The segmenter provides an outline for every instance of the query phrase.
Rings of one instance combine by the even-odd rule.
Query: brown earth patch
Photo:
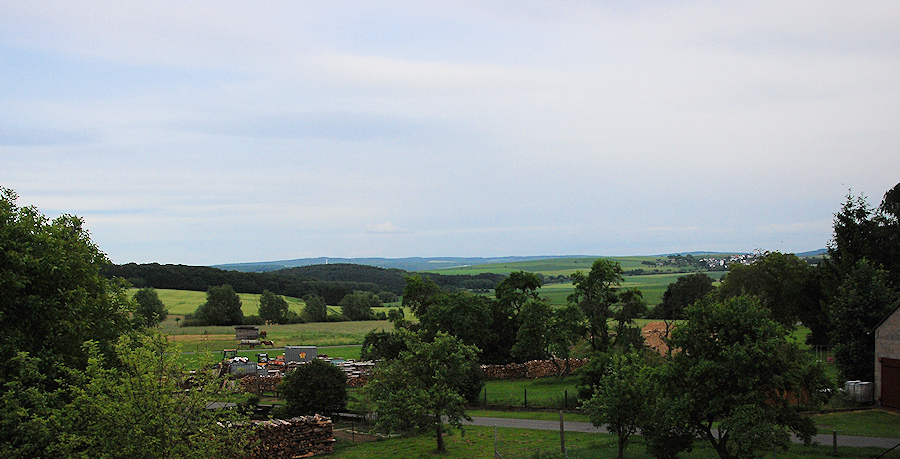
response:
[[[660,321],[654,321],[646,324],[642,329],[642,334],[647,345],[649,347],[661,355],[667,355],[668,347],[665,341],[668,337],[666,334],[666,326],[664,322]],[[674,326],[672,326],[669,332],[670,334]]]
[[[177,342],[186,341],[235,341],[234,335],[230,334],[183,334],[181,335],[168,335],[168,340]]]

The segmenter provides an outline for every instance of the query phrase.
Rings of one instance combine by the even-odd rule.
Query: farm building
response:
[[[900,305],[875,328],[875,398],[884,407],[900,409]]]
[[[259,339],[259,327],[253,326],[235,326],[235,340],[255,340]]]

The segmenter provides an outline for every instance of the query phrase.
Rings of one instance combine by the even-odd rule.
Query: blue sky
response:
[[[20,205],[34,205],[50,217],[69,212],[83,217],[96,243],[116,262],[211,264],[324,256],[355,257],[654,254],[696,250],[801,252],[826,246],[833,216],[849,191],[865,194],[874,205],[900,178],[900,2],[794,2],[455,2],[444,6],[410,2],[27,2],[0,3],[0,185],[17,191]]]

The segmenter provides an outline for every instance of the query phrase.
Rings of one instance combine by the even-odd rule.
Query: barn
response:
[[[900,305],[875,328],[875,397],[882,407],[900,409]]]

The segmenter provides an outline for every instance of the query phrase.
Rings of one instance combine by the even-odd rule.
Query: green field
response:
[[[177,290],[165,289],[155,289],[160,299],[169,310],[169,314],[176,315],[184,315],[192,313],[201,305],[206,302],[206,292],[198,291]],[[242,310],[245,316],[258,315],[260,294],[238,293],[242,303]],[[300,299],[291,297],[283,297],[288,303],[289,309],[299,314],[305,304]],[[132,289],[129,292],[132,296],[138,289]]]

